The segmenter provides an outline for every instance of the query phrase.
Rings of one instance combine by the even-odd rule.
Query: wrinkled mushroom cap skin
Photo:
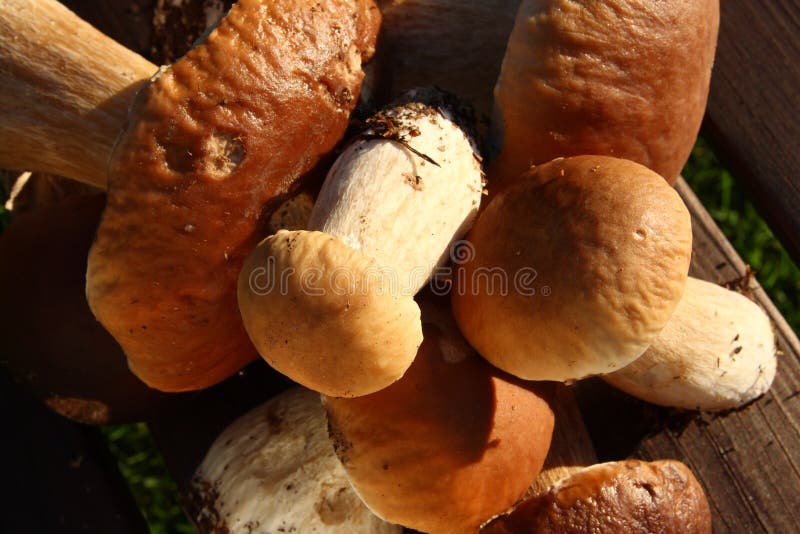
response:
[[[523,379],[568,381],[613,371],[637,359],[665,325],[681,297],[687,277],[691,252],[690,214],[677,193],[658,175],[637,163],[600,156],[582,156],[555,160],[534,168],[495,196],[466,238],[474,249],[474,259],[457,266],[458,282],[452,294],[454,314],[467,339],[489,362]],[[507,280],[507,295],[484,275],[492,269],[503,273]]]
[[[769,318],[759,306],[745,296],[712,283],[689,277],[684,295],[664,329],[642,356],[623,368],[602,378],[609,383],[633,396],[658,405],[694,410],[717,411],[737,408],[764,394],[770,387],[775,376],[777,364],[775,335]]]
[[[293,388],[252,410],[235,421],[218,437],[206,455],[193,480],[190,499],[194,508],[194,519],[201,532],[245,533],[250,532],[279,532],[349,534],[354,533],[401,534],[401,527],[384,522],[372,514],[354,492],[328,438],[326,416],[318,394],[302,388]]]
[[[0,371],[6,372],[17,382],[21,383],[57,413],[84,424],[117,424],[143,420],[165,404],[169,396],[149,388],[131,373],[121,348],[96,320],[87,305],[84,292],[86,260],[105,202],[104,193],[68,197],[16,216],[14,222],[0,236],[0,307],[4,312],[0,325],[0,337],[3,343]]]
[[[671,460],[648,462],[629,460],[595,465],[585,468],[558,482],[547,492],[529,499],[515,509],[510,515],[499,518],[482,530],[482,534],[581,534],[585,533],[620,534],[711,534],[710,508],[702,488],[690,470],[682,463]]]
[[[285,193],[343,136],[363,78],[360,63],[372,55],[381,14],[370,0],[326,0],[321,4],[295,0],[240,0],[205,41],[159,75],[138,95],[129,127],[117,145],[109,167],[109,201],[88,262],[87,295],[94,314],[124,348],[132,370],[150,386],[167,391],[201,389],[221,381],[257,356],[240,321],[236,301],[236,283],[243,261],[263,235],[262,208],[277,195]]]
[[[693,147],[706,106],[719,23],[719,0],[671,0],[652,2],[633,0],[615,0],[600,2],[575,2],[564,0],[527,0],[522,3],[508,45],[495,92],[496,109],[492,127],[502,136],[502,150],[489,173],[498,179],[513,180],[531,164],[540,164],[557,157],[585,154],[599,154],[634,160],[651,168],[671,183],[675,182]]]
[[[238,296],[245,327],[258,351],[270,365],[293,380],[311,389],[336,397],[350,397],[368,394],[383,388],[399,379],[411,363],[422,340],[419,308],[412,297],[399,293],[374,260],[347,246],[338,238],[321,232],[301,231],[281,231],[261,242],[245,263],[239,282]]]
[[[521,382],[488,365],[464,342],[443,303],[423,307],[425,338],[416,359],[403,378],[380,392],[355,399],[325,399],[334,446],[347,471],[351,483],[370,509],[386,520],[425,532],[451,533],[475,532],[482,523],[507,509],[522,497],[541,468],[549,447],[554,423],[553,413],[541,395],[548,393],[546,385]]]

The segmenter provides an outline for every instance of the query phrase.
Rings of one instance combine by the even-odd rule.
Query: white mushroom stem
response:
[[[368,129],[362,138],[351,144],[337,160],[327,177],[311,215],[308,229],[321,231],[340,238],[345,244],[375,259],[379,265],[387,269],[403,294],[413,295],[425,284],[436,268],[448,259],[449,246],[469,229],[477,214],[483,190],[480,160],[470,139],[457,124],[455,105],[447,102],[447,97],[433,90],[418,90],[403,95],[407,103],[381,112],[368,122]]]
[[[684,295],[668,323],[652,345],[641,357],[622,369],[602,377],[605,381],[634,396],[658,405],[707,411],[716,411],[736,408],[760,396],[769,389],[776,373],[776,342],[769,318],[759,306],[741,294],[711,283],[689,277]]]
[[[217,438],[197,471],[193,482],[192,497],[196,507],[195,519],[202,532],[320,532],[348,534],[353,532],[400,533],[403,529],[383,521],[370,512],[354,492],[328,438],[326,415],[318,394],[300,387],[282,394],[239,418]]]

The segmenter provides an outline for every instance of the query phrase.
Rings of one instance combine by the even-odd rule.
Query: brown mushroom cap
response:
[[[382,389],[401,377],[413,360],[422,339],[419,308],[411,296],[402,294],[392,287],[391,280],[383,277],[375,260],[346,245],[338,238],[321,232],[301,231],[280,231],[262,242],[245,262],[239,282],[239,303],[247,332],[264,359],[277,370],[306,387],[332,396],[349,397],[363,395]]]
[[[682,295],[688,272],[691,249],[690,215],[677,193],[659,176],[643,166],[629,161],[597,156],[582,156],[556,160],[536,167],[501,192],[491,201],[466,238],[474,247],[474,258],[457,267],[458,281],[452,295],[455,318],[470,343],[494,365],[524,379],[565,381],[610,372],[631,362],[643,352],[667,322]],[[506,280],[506,291],[499,284],[498,275]]]
[[[507,509],[523,495],[540,470],[549,447],[553,426],[553,413],[540,395],[547,386],[521,382],[494,368],[478,357],[461,336],[446,309],[446,299],[423,305],[425,337],[416,359],[402,379],[382,391],[355,399],[325,399],[334,446],[355,489],[371,510],[384,519],[426,532],[473,532],[485,521]]]
[[[87,295],[94,314],[124,348],[132,370],[150,386],[167,391],[198,389],[219,382],[257,356],[240,321],[236,299],[236,283],[243,261],[261,237],[262,209],[269,200],[293,187],[294,182],[334,146],[344,132],[362,80],[361,61],[372,55],[380,14],[371,0],[328,0],[320,4],[296,0],[240,0],[207,39],[170,68],[163,70],[139,96],[131,114],[131,125],[118,144],[109,166],[109,201],[88,262]]]
[[[674,184],[693,147],[706,106],[719,22],[719,0],[665,0],[654,2],[615,0],[600,2],[573,2],[565,0],[525,0],[521,6],[508,45],[496,89],[496,118],[492,128],[502,133],[502,150],[491,169],[496,179],[515,179],[528,165],[544,163],[556,157],[586,154],[599,154],[629,159],[644,164]]]
[[[529,499],[515,509],[510,515],[499,518],[482,530],[482,534],[520,534],[534,532],[541,534],[572,534],[594,532],[608,534],[709,534],[711,530],[710,508],[702,488],[690,470],[682,463],[671,460],[648,462],[630,460],[595,465],[585,468],[558,482],[547,492]]]
[[[105,204],[104,193],[67,198],[15,217],[15,222],[0,235],[0,306],[0,338],[3,344],[0,368],[31,390],[53,410],[76,421],[89,424],[113,424],[142,420],[165,403],[168,396],[149,388],[130,372],[122,349],[96,320],[87,305],[84,292],[87,254]]]

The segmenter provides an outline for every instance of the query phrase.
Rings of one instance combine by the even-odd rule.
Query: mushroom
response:
[[[225,429],[214,442],[195,474],[190,495],[193,518],[201,532],[306,532],[399,534],[402,529],[381,520],[369,511],[352,488],[328,438],[326,415],[317,393],[301,388],[293,388],[250,411]]]
[[[628,460],[600,464],[580,469],[555,484],[547,491],[532,497],[518,506],[510,514],[497,518],[480,531],[484,534],[521,534],[530,532],[568,534],[595,532],[609,533],[676,534],[711,534],[710,507],[701,486],[692,473],[684,464],[671,460],[648,462]]]
[[[456,267],[458,281],[451,293],[455,317],[469,342],[493,364],[523,379],[568,381],[618,370],[640,356],[663,328],[683,294],[691,252],[691,230],[689,213],[677,193],[658,175],[638,163],[601,156],[580,156],[560,159],[535,167],[495,195],[466,238],[472,248],[468,258]]]
[[[719,25],[719,0],[673,0],[654,2],[616,0],[605,2],[572,2],[565,0],[524,0],[520,6],[495,91],[496,99],[492,128],[500,153],[488,174],[498,181],[514,179],[531,164],[542,164],[556,157],[586,154],[608,155],[640,162],[674,184],[693,147],[704,114]]]
[[[377,393],[353,399],[324,397],[331,438],[355,490],[373,512],[386,520],[426,532],[474,532],[484,522],[507,509],[523,496],[541,468],[548,449],[553,428],[553,415],[543,396],[550,390],[548,385],[520,381],[487,364],[467,344],[454,324],[445,299],[426,297],[423,303],[424,340],[415,360],[402,379]]]
[[[449,244],[465,232],[477,213],[482,191],[480,164],[469,139],[456,123],[456,110],[440,92],[414,91],[367,122],[367,130],[341,154],[328,175],[310,217],[309,231],[279,232],[263,241],[246,261],[239,280],[239,303],[245,326],[257,350],[273,367],[305,386],[333,397],[349,397],[370,394],[396,381],[410,365],[422,340],[419,309],[412,297],[446,258]]]
[[[59,414],[84,424],[116,424],[142,420],[164,407],[167,396],[147,387],[128,370],[124,354],[117,343],[94,318],[85,299],[86,258],[105,203],[105,194],[69,197],[32,211],[16,215],[14,221],[0,236],[0,309],[4,310],[0,331],[3,347],[0,368]]]
[[[712,283],[690,277],[687,281],[686,290],[674,313],[653,343],[642,356],[620,370],[601,376],[605,381],[634,396],[649,402],[664,406],[711,411],[736,408],[760,396],[770,388],[776,372],[776,341],[770,320],[761,308],[745,296]]]
[[[291,1],[241,0],[203,41],[171,67],[160,70],[138,94],[130,115],[130,125],[117,141],[108,163],[109,200],[89,256],[86,292],[92,311],[125,350],[131,370],[152,387],[166,391],[201,389],[222,380],[257,356],[239,319],[235,288],[241,265],[261,236],[263,210],[271,199],[290,190],[301,176],[332,149],[344,132],[362,80],[361,62],[372,55],[380,15],[370,0],[329,0],[320,4]],[[32,94],[48,104],[49,80],[58,79],[56,96],[64,85],[80,96],[83,78],[60,66],[81,63],[90,55],[89,65],[108,63],[101,51],[112,44],[95,31],[88,50],[64,38],[55,38],[56,48],[48,45],[57,24],[47,17],[37,31],[23,37],[24,51],[40,47],[49,65],[65,77],[36,75]],[[29,3],[16,1],[2,5],[3,26],[27,28]],[[12,47],[3,60],[5,72],[38,70],[39,65],[19,67],[30,60]],[[57,111],[46,124],[55,123],[57,128],[44,128],[45,144],[67,137]],[[88,26],[71,16],[69,33],[91,33]],[[23,94],[7,79],[2,86],[15,98]],[[91,96],[87,107],[103,117],[97,98]],[[43,0],[36,7],[57,9],[56,21],[65,11]],[[69,124],[68,129],[93,128],[93,124]],[[106,89],[113,101],[116,85]],[[13,119],[2,128],[16,129]],[[105,169],[105,162],[91,161]]]

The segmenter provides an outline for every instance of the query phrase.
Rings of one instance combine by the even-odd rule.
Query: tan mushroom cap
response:
[[[419,308],[411,296],[401,294],[392,283],[391,273],[386,274],[373,259],[347,246],[338,238],[321,232],[299,231],[280,231],[261,242],[245,263],[239,280],[238,293],[239,303],[246,330],[261,355],[274,368],[304,386],[333,397],[351,397],[372,393],[389,385],[401,377],[413,360],[422,339]]]
[[[682,296],[688,272],[691,250],[690,216],[680,197],[662,178],[640,164],[597,155],[558,159],[530,170],[492,200],[467,237],[474,250],[474,257],[456,268],[459,279],[452,294],[454,314],[467,339],[489,361],[508,372],[525,379],[566,381],[613,371],[638,358],[665,325]],[[505,278],[506,290],[499,283]]]
[[[555,484],[549,491],[527,500],[507,516],[499,518],[482,530],[482,534],[526,534],[532,532],[540,534],[574,534],[592,532],[608,534],[654,533],[665,534],[711,534],[710,508],[702,488],[690,470],[682,463],[671,460],[649,462],[629,460],[595,465],[580,470]]]
[[[522,497],[541,469],[550,444],[554,421],[552,411],[541,395],[550,391],[547,385],[522,382],[490,366],[472,350],[458,331],[446,306],[447,299],[437,299],[441,302],[423,302],[424,341],[414,362],[401,380],[380,392],[355,399],[325,399],[334,446],[355,489],[371,510],[386,520],[426,532],[475,532],[482,523],[506,510]]]

